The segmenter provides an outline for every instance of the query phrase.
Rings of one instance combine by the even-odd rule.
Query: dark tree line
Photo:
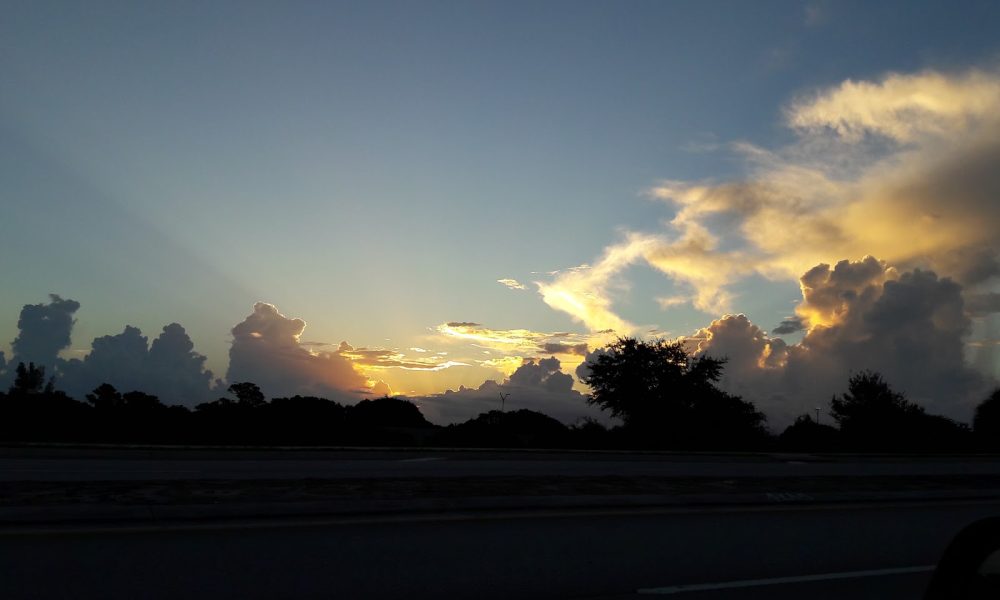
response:
[[[9,391],[0,394],[0,442],[74,442],[275,445],[606,448],[649,448],[653,449],[920,452],[1000,451],[1000,388],[978,407],[972,427],[929,413],[896,391],[876,372],[864,371],[851,376],[845,393],[832,398],[828,411],[836,425],[823,424],[804,414],[776,437],[766,429],[766,417],[750,402],[717,387],[726,360],[689,354],[681,344],[620,338],[590,362],[586,382],[593,389],[590,401],[622,422],[612,429],[590,419],[570,426],[532,410],[490,411],[464,422],[442,427],[428,422],[415,404],[406,400],[386,397],[345,405],[320,397],[298,396],[267,399],[255,383],[238,381],[227,388],[230,395],[190,408],[164,405],[157,397],[138,391],[121,392],[108,383],[98,386],[80,402],[61,392],[40,366],[19,364]]]

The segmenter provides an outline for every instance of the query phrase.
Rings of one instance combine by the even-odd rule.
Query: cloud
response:
[[[971,294],[966,295],[966,309],[969,314],[975,316],[982,316],[1000,312],[1000,293],[992,292],[985,293]]]
[[[306,326],[305,320],[284,317],[274,305],[258,302],[249,316],[232,328],[233,341],[229,353],[230,361],[226,377],[229,382],[250,381],[256,383],[267,396],[313,395],[342,400],[356,399],[358,394],[370,394],[370,384],[366,377],[356,369],[352,362],[338,352],[317,352],[304,347],[299,340]]]
[[[148,353],[148,340],[137,327],[126,326],[121,334],[100,336],[93,340],[90,352],[81,360],[74,359],[67,362],[61,369],[60,386],[73,396],[81,397],[102,383],[108,382],[122,391],[141,390],[150,393],[154,393],[147,385],[145,374],[145,364]]]
[[[73,316],[80,307],[79,303],[70,299],[64,299],[55,294],[51,294],[49,304],[29,304],[23,306],[17,324],[19,333],[12,343],[13,356],[12,363],[22,362],[27,363],[31,362],[46,367],[51,374],[58,361],[58,353],[70,345],[72,329],[75,322]]]
[[[184,328],[175,322],[164,327],[159,336],[148,346],[148,340],[137,327],[126,326],[122,333],[97,337],[93,340],[90,351],[82,360],[75,359],[61,363],[59,371],[59,387],[74,396],[81,398],[102,383],[109,383],[121,391],[139,390],[155,395],[164,403],[192,406],[211,399],[212,372],[204,368],[206,357],[194,351],[194,345]]]
[[[587,405],[587,397],[573,389],[573,377],[561,371],[561,363],[556,357],[539,359],[535,358],[524,359],[519,367],[503,382],[487,380],[477,388],[462,387],[458,390],[449,390],[444,393],[415,399],[423,412],[434,422],[443,423],[460,422],[476,416],[481,413],[500,409],[500,393],[506,396],[505,406],[507,410],[527,409],[543,412],[570,425],[583,417],[599,418],[607,422],[607,417],[594,407]]]
[[[823,264],[807,271],[801,278],[804,299],[796,311],[810,327],[799,344],[787,345],[779,338],[771,338],[743,315],[726,315],[688,338],[696,352],[728,359],[722,386],[751,400],[767,412],[774,426],[780,427],[817,406],[827,406],[830,396],[843,390],[851,373],[873,368],[914,401],[953,418],[968,421],[974,407],[992,383],[965,363],[963,340],[970,330],[959,283],[920,269],[901,272],[870,256],[857,262],[842,261],[833,267]]]
[[[372,387],[372,395],[379,397],[392,397],[394,394],[392,388],[387,384],[383,381],[379,380]]]
[[[588,343],[569,344],[560,342],[548,342],[541,345],[541,349],[544,353],[551,354],[572,354],[582,356],[586,356],[588,352]]]
[[[593,332],[612,330],[624,335],[636,330],[636,326],[623,319],[612,310],[612,292],[627,285],[617,277],[622,270],[634,264],[657,245],[656,238],[630,233],[624,243],[608,247],[594,266],[582,265],[575,268],[557,272],[552,282],[535,282],[544,302],[554,309],[565,312]]]
[[[164,401],[170,403],[191,402],[209,390],[213,374],[204,367],[207,357],[194,351],[194,345],[186,331],[180,324],[172,323],[165,326],[158,337],[154,339],[150,347],[147,362],[147,371],[152,391]]]
[[[957,281],[968,294],[994,292],[1000,268],[1000,169],[1000,75],[992,71],[973,70],[957,73],[889,74],[876,81],[849,81],[796,98],[784,109],[785,121],[796,137],[790,144],[770,151],[742,141],[728,146],[746,165],[747,177],[731,181],[664,181],[648,192],[675,212],[662,231],[625,233],[622,240],[606,248],[594,265],[560,272],[538,286],[545,302],[592,329],[611,328],[623,334],[636,329],[614,310],[615,292],[628,287],[621,274],[630,265],[646,263],[668,276],[683,293],[671,296],[664,309],[689,299],[695,308],[714,315],[732,311],[735,298],[733,287],[749,275],[792,282],[814,265],[874,255],[903,270],[922,268]],[[971,302],[976,310],[994,305]]]
[[[605,339],[609,332],[600,332],[596,334],[577,334],[566,332],[541,332],[525,329],[493,329],[477,323],[465,322],[450,322],[437,326],[436,331],[447,339],[468,342],[481,347],[501,352],[526,354],[547,353],[585,354],[586,345],[596,338]]]
[[[510,289],[517,290],[525,290],[528,288],[526,286],[514,279],[504,278],[506,279],[498,279],[497,282],[502,284]]]
[[[952,138],[956,133],[965,134],[982,126],[995,127],[1000,116],[995,112],[1000,103],[1000,80],[995,73],[973,70],[953,75],[930,71],[914,74],[890,74],[876,82],[848,80],[837,86],[797,100],[787,109],[787,120],[792,127],[812,133],[827,129],[833,130],[840,137],[853,142],[861,141],[867,134],[875,134],[900,142],[914,142],[925,136]]]
[[[805,329],[805,326],[801,319],[797,317],[793,317],[781,321],[778,326],[772,329],[772,334],[783,335],[794,333]]]
[[[409,370],[437,371],[457,366],[470,366],[465,362],[449,360],[439,360],[435,357],[428,357],[408,358],[398,350],[392,349],[377,349],[355,348],[343,341],[337,352],[337,354],[360,366],[371,368],[397,368]]]

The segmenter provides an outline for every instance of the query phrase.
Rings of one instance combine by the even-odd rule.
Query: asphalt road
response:
[[[0,481],[109,481],[223,479],[227,480],[446,477],[572,476],[577,477],[622,476],[741,478],[745,477],[902,476],[945,475],[1000,475],[1000,461],[997,457],[970,459],[965,457],[911,458],[808,457],[788,455],[676,455],[600,453],[533,453],[422,451],[287,452],[206,450],[196,451],[33,450],[7,449],[0,453]]]
[[[670,594],[686,600],[876,598],[919,598],[929,574],[924,567],[935,563],[950,538],[964,525],[978,518],[1000,513],[1000,505],[951,505],[931,506],[884,506],[624,514],[603,512],[474,517],[369,519],[262,526],[205,526],[192,529],[0,534],[0,598],[638,598],[637,590],[677,591],[671,586],[821,575],[817,580]]]

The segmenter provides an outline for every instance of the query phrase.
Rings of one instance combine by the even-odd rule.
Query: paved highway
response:
[[[36,532],[0,535],[0,598],[25,598],[639,598],[639,589],[686,600],[880,598],[918,598],[929,576],[927,566],[935,563],[950,538],[969,521],[1000,513],[1000,505],[951,505],[931,506],[884,506],[624,514],[611,512],[533,514],[529,516],[383,518],[261,526],[249,524],[160,530]],[[702,591],[677,592],[682,584],[702,584]],[[766,586],[727,582],[765,579]]]
[[[388,478],[392,477],[551,476],[594,477],[606,476],[701,477],[731,478],[759,477],[1000,475],[1000,458],[839,458],[786,456],[676,455],[597,453],[407,452],[376,451],[366,452],[194,451],[117,451],[111,450],[61,451],[5,450],[0,453],[0,481],[105,481],[223,479],[233,480],[290,479]]]

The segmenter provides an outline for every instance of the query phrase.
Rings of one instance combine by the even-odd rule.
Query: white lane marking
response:
[[[422,457],[418,458],[401,459],[399,462],[426,462],[443,460],[443,457]]]
[[[654,588],[645,588],[637,590],[637,594],[662,595],[701,591],[727,589],[760,586],[810,582],[867,577],[920,573],[934,571],[935,565],[918,566],[870,570],[841,572],[798,576],[793,576],[712,583],[677,585]]]

